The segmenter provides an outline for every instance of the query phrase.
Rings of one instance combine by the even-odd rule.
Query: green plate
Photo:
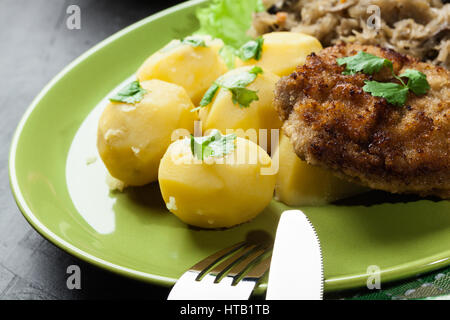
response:
[[[74,61],[50,82],[33,102],[20,122],[12,143],[9,166],[11,186],[17,202],[26,219],[45,237],[64,250],[88,262],[123,275],[162,285],[171,285],[188,268],[204,257],[220,249],[244,239],[252,232],[262,230],[274,236],[280,213],[288,207],[275,201],[253,221],[231,229],[220,231],[211,231],[189,228],[166,210],[161,198],[157,184],[131,189],[124,193],[108,193],[101,160],[95,160],[95,121],[105,97],[115,88],[132,75],[146,57],[172,39],[186,36],[198,27],[194,17],[195,9],[205,1],[190,1],[164,11],[141,21],[119,32],[93,48]],[[403,278],[448,265],[450,261],[450,202],[410,197],[396,197],[378,192],[372,192],[357,198],[326,206],[301,208],[316,227],[322,246],[327,291],[366,285],[369,265],[380,267],[382,282]],[[264,282],[259,288],[260,293],[266,288]]]

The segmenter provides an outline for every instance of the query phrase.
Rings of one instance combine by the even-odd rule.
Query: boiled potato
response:
[[[186,224],[204,228],[215,228],[230,227],[251,220],[261,212],[272,200],[276,176],[262,174],[264,168],[271,167],[271,158],[265,151],[253,142],[238,137],[235,141],[235,150],[221,158],[210,157],[201,161],[194,157],[190,145],[190,139],[179,140],[171,144],[160,163],[159,172],[159,181],[161,192],[168,209]]]
[[[258,100],[252,101],[248,107],[241,107],[234,103],[232,99],[232,94],[227,88],[220,88],[209,105],[200,109],[199,116],[202,123],[202,127],[205,132],[211,129],[217,129],[224,133],[230,130],[234,130],[237,135],[243,138],[250,138],[253,142],[258,143],[259,129],[267,129],[267,146],[266,150],[270,150],[270,129],[279,129],[282,123],[279,118],[277,113],[273,106],[272,102],[274,97],[274,87],[279,77],[272,73],[264,70],[262,74],[259,74],[253,82],[246,87],[246,88],[257,92]],[[236,74],[249,71],[252,67],[242,67],[231,70],[221,77],[231,77]],[[254,131],[254,136],[251,132]]]
[[[215,79],[227,71],[227,67],[220,57],[218,52],[223,43],[221,40],[216,39],[212,40],[209,36],[195,36],[195,39],[199,38],[205,41],[206,47],[200,46],[195,47],[188,44],[184,44],[179,40],[174,40],[162,49],[150,56],[139,69],[137,72],[137,76],[140,81],[152,79],[158,79],[179,85],[185,88],[193,103],[197,105],[200,101],[204,93]]]
[[[303,65],[307,56],[313,52],[319,52],[322,48],[320,42],[315,38],[309,35],[293,32],[273,32],[262,35],[264,42],[263,42],[261,58],[260,60],[251,59],[247,61],[238,61],[238,66],[247,65],[257,65],[280,76],[284,76],[293,72],[298,65]]]
[[[140,83],[141,87],[147,91],[142,100],[134,105],[125,103],[109,102],[99,121],[97,144],[99,153],[108,170],[113,177],[122,181],[125,185],[136,186],[143,185],[156,180],[160,160],[170,143],[173,131],[182,127],[192,133],[196,115],[190,111],[194,106],[186,92],[183,88],[177,85],[158,80],[148,80]]]
[[[288,137],[282,135],[279,147],[273,157],[273,161],[279,161],[279,168],[276,186],[276,198],[286,204],[293,206],[307,205],[308,206],[321,205],[367,191],[367,188],[350,183],[335,176],[330,172],[325,169],[307,164],[307,163],[299,158],[295,153],[292,145]]]

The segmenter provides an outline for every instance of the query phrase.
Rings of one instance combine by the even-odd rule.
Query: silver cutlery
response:
[[[272,259],[268,279],[268,286],[266,296],[266,300],[319,300],[323,298],[323,264],[320,243],[315,230],[313,226],[304,213],[299,210],[289,210],[282,213],[277,229],[272,255]]]
[[[268,270],[270,263],[271,244],[261,243],[242,242],[222,250],[210,256],[196,264],[182,275],[178,280],[172,289],[167,300],[247,300],[257,284]]]

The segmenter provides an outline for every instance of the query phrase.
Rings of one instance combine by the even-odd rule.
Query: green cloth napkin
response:
[[[352,291],[332,293],[325,296],[326,299],[362,300],[405,300],[422,299],[433,300],[437,299],[450,300],[450,266],[449,268],[443,269],[430,273],[422,275],[418,278],[399,281],[392,284],[381,284],[381,289],[367,290],[369,289]]]

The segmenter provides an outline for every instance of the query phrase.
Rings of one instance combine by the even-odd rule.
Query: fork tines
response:
[[[262,243],[241,242],[228,248],[221,250],[201,261],[185,272],[177,282],[169,295],[168,299],[248,299],[253,290],[256,285],[265,274],[269,267],[270,263],[270,253],[272,248],[272,244]]]

